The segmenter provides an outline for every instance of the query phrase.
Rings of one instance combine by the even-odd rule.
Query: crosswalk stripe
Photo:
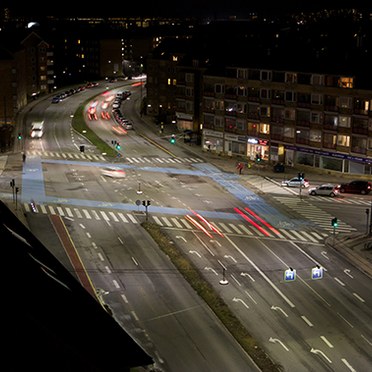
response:
[[[65,214],[62,208],[58,206],[57,205],[57,210],[59,215],[61,216],[65,216]]]
[[[160,220],[157,216],[153,216],[153,218],[155,221],[159,226],[163,226],[162,222]]]
[[[74,207],[74,212],[75,212],[78,218],[83,218],[82,214],[80,213],[79,209],[75,208]]]
[[[301,241],[306,241],[306,239],[296,231],[295,230],[291,230],[291,233],[298,237],[298,239],[303,240]]]
[[[147,158],[144,158],[144,159],[146,162],[151,163],[151,160]]]
[[[84,209],[82,210],[84,214],[87,219],[91,219],[91,217],[89,213],[86,209]]]
[[[74,217],[74,216],[70,208],[66,207],[66,211],[68,216],[72,218]]]
[[[159,158],[156,158],[154,159],[161,163],[165,163]]]
[[[130,162],[131,163],[133,163],[133,160],[130,158],[126,157],[126,160]]]
[[[137,158],[132,158],[133,161],[137,163],[141,163],[140,162]]]
[[[88,154],[84,155],[90,160],[92,160],[92,156]]]
[[[182,164],[182,161],[180,159],[176,158],[174,158],[174,161],[180,164]]]
[[[193,227],[184,219],[180,219],[180,221],[184,224],[187,229],[193,229]]]
[[[49,209],[51,214],[54,215],[56,215],[56,213],[53,207],[54,206],[48,206]]]
[[[120,212],[118,214],[120,218],[121,218],[123,222],[128,223],[128,221],[124,215]]]
[[[229,226],[239,234],[241,235],[243,233],[233,224],[229,224]]]
[[[301,234],[302,234],[312,241],[315,242],[317,242],[317,239],[316,239],[305,231],[302,231]]]
[[[23,205],[26,212],[30,212],[31,210],[31,209],[28,203],[24,203]]]
[[[168,227],[172,227],[172,225],[166,217],[162,217],[162,219]]]
[[[110,221],[109,217],[107,215],[104,211],[100,211],[100,213],[103,217],[105,221]]]
[[[224,224],[225,223],[219,222],[219,225],[228,233],[232,233],[232,230],[229,230],[231,229]]]
[[[48,213],[46,208],[45,205],[41,204],[39,205],[42,212],[42,213],[47,214]]]
[[[314,235],[317,239],[318,237],[318,240],[322,240],[323,238],[323,237],[315,232],[311,232],[313,236]]]
[[[246,233],[247,233],[247,234],[252,236],[253,235],[252,231],[251,231],[248,229],[243,225],[239,224],[238,226]]]
[[[98,214],[95,210],[91,210],[92,215],[93,215],[96,220],[100,220],[100,216]]]
[[[286,229],[279,229],[280,231],[290,239],[293,240],[297,239],[289,233]]]
[[[182,228],[182,226],[178,221],[176,218],[171,218],[171,219],[178,228]]]
[[[137,224],[138,222],[135,217],[131,214],[127,214],[127,216],[131,221],[132,223]]]
[[[109,213],[110,217],[111,215],[112,217],[115,222],[119,222],[119,220],[114,213],[110,211]]]

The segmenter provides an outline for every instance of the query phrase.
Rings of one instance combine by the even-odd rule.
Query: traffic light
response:
[[[175,144],[176,140],[175,136],[176,135],[172,134],[170,141],[171,144]]]
[[[19,141],[20,140],[22,139],[22,135],[21,132],[19,132],[17,137]]]
[[[299,172],[298,174],[298,178],[301,180],[303,180],[305,178],[305,174],[303,172]]]
[[[119,142],[117,140],[116,145],[116,149],[119,150],[121,149],[121,146]]]
[[[331,222],[331,223],[334,228],[338,227],[338,219],[335,217],[334,217]]]
[[[260,162],[261,160],[261,155],[262,154],[258,153],[255,155],[256,161],[256,162]]]

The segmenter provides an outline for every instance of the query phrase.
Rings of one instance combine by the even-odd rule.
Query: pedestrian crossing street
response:
[[[205,160],[195,157],[186,157],[182,158],[174,157],[155,157],[149,156],[147,157],[123,157],[122,159],[127,162],[131,164],[173,164],[182,164],[203,163]],[[64,160],[81,160],[98,161],[102,162],[108,160],[102,155],[97,154],[81,153],[58,152],[48,151],[38,151],[34,150],[28,152],[28,156],[36,156],[44,158],[50,158]]]
[[[111,222],[120,223],[130,223],[137,224],[142,221],[144,214],[140,212],[136,214],[132,213],[95,208],[89,208],[51,205],[47,204],[40,204],[34,205],[35,210],[31,208],[30,204],[23,203],[23,209],[27,212],[39,213],[49,215],[57,215],[72,219],[82,219]],[[324,233],[320,233],[313,231],[301,231],[290,229],[279,228],[270,230],[261,228],[261,230],[247,224],[240,223],[235,221],[234,223],[222,222],[216,222],[212,223],[222,234],[272,238],[277,238],[295,241],[319,243],[324,241],[328,234]],[[179,229],[192,231],[196,229],[186,218],[169,216],[161,216],[149,215],[149,220],[157,224],[162,227],[167,228]],[[137,218],[141,215],[141,221]]]
[[[331,221],[334,216],[328,213],[303,199],[299,199],[298,197],[280,196],[273,196],[276,200],[285,205],[323,229],[330,232],[333,232],[333,228],[331,225]],[[358,230],[339,219],[338,218],[338,223],[337,232],[351,232]],[[324,197],[320,197],[322,201],[329,199]],[[337,198],[329,198],[332,203]]]

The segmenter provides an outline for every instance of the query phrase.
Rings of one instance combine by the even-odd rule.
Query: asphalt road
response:
[[[178,275],[170,263],[160,253],[135,222],[145,218],[143,206],[136,205],[136,200],[150,200],[149,218],[167,231],[177,246],[184,250],[221,294],[241,320],[285,370],[308,371],[318,370],[349,371],[367,370],[371,363],[370,350],[372,344],[370,279],[324,244],[324,239],[332,236],[331,218],[338,215],[340,222],[339,231],[365,231],[365,210],[370,198],[349,197],[340,199],[321,199],[303,194],[300,198],[296,190],[282,189],[279,176],[268,179],[264,173],[241,177],[234,173],[221,171],[221,160],[209,156],[210,162],[204,162],[188,148],[170,145],[166,137],[158,138],[136,114],[140,92],[137,88],[123,108],[134,122],[135,130],[124,137],[117,135],[109,121],[97,120],[88,123],[109,144],[114,137],[122,141],[122,159],[114,164],[126,173],[125,179],[103,176],[101,172],[108,162],[93,150],[83,157],[77,152],[81,138],[71,131],[69,114],[80,103],[70,99],[53,106],[47,100],[34,107],[26,122],[45,113],[50,124],[43,140],[26,144],[28,155],[22,181],[22,200],[25,204],[33,197],[40,203],[39,213],[56,213],[63,216],[96,287],[102,289],[103,296],[125,328],[130,328],[137,339],[154,353],[159,364],[166,370],[187,370],[192,362],[206,370],[245,370],[250,361]],[[192,211],[198,212],[220,230],[221,234],[201,232],[200,226],[211,227],[196,217]],[[323,278],[315,280],[311,278],[311,272],[317,265],[323,269]],[[296,269],[296,280],[286,280],[286,269]],[[224,267],[230,284],[220,286]],[[166,326],[171,322],[173,338],[166,337]],[[319,175],[316,182],[325,182]]]

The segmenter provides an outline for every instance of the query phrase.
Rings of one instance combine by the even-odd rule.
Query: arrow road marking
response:
[[[350,278],[354,278],[351,274],[350,272],[352,271],[349,269],[344,269],[344,273],[350,277]]]
[[[215,269],[214,269],[210,267],[205,267],[204,270],[211,271],[213,271],[215,275],[219,276],[218,275],[218,274]]]
[[[289,350],[284,344],[282,341],[276,338],[274,338],[270,337],[269,342],[275,343],[279,343],[286,351],[290,351]]]
[[[272,305],[271,308],[273,310],[278,311],[278,310],[282,312],[285,316],[286,317],[288,317],[287,313],[281,308],[282,307]]]
[[[201,256],[198,252],[194,250],[190,250],[189,253],[194,254],[196,254],[200,259],[201,257]]]
[[[235,298],[234,296],[233,301],[236,302],[241,302],[248,310],[249,308],[249,307],[242,299],[238,298]]]
[[[321,354],[329,363],[333,363],[332,362],[325,354],[325,353],[318,349],[315,349],[313,348],[309,351],[312,353],[317,354]]]
[[[244,277],[247,276],[254,282],[255,282],[255,280],[250,274],[242,272],[240,275]]]
[[[185,242],[187,242],[187,240],[182,236],[176,236],[177,239],[181,239]]]

